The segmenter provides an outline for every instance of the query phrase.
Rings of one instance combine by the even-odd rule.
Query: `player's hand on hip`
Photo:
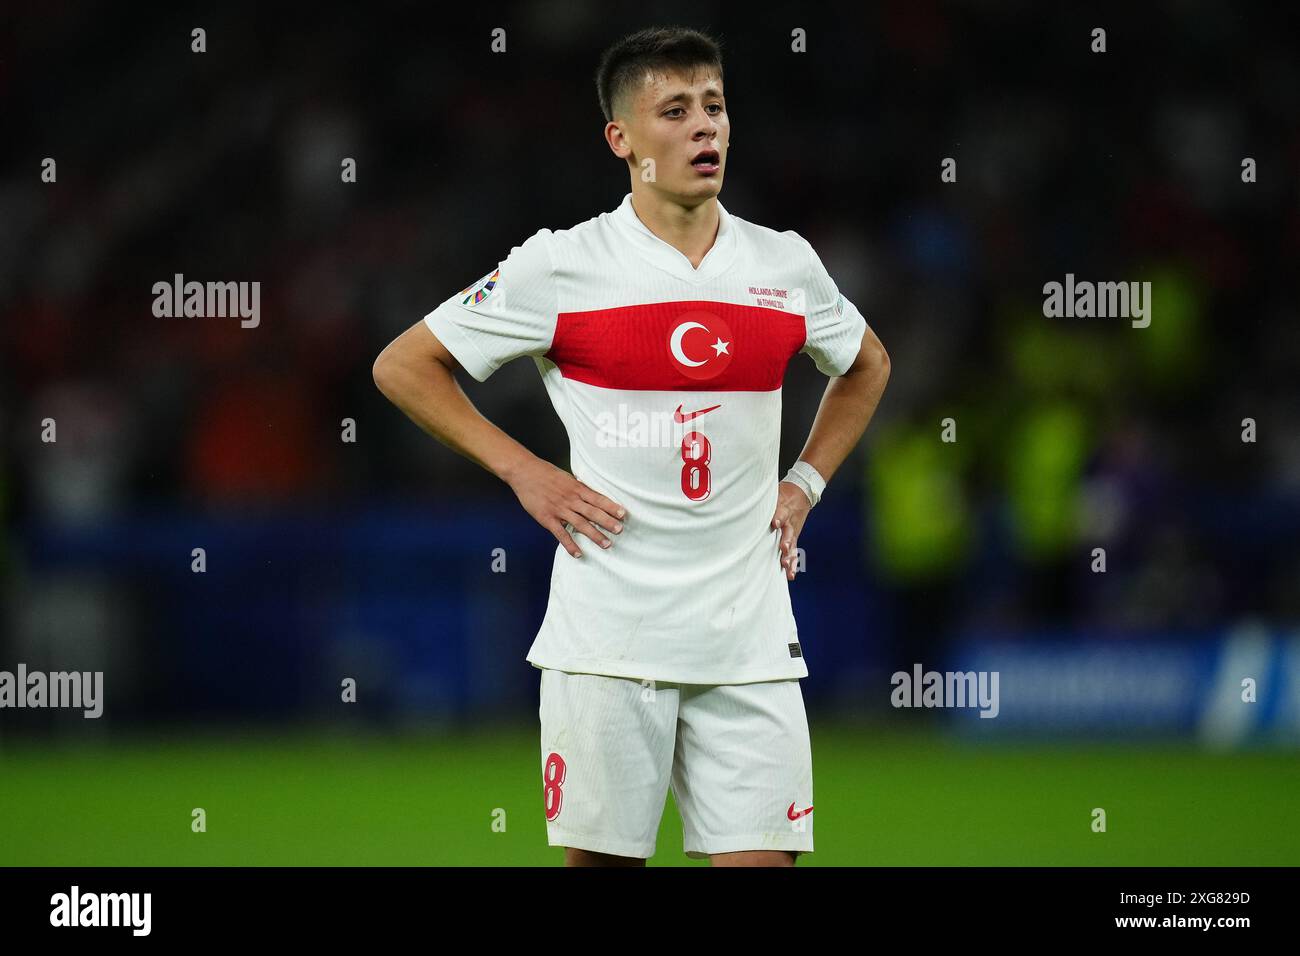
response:
[[[806,494],[795,484],[783,481],[778,484],[778,500],[770,526],[780,532],[779,548],[780,562],[788,581],[792,581],[796,573],[796,553],[798,537],[811,508],[811,504]]]
[[[573,557],[581,557],[581,552],[571,533],[581,533],[603,548],[609,548],[613,542],[603,531],[618,535],[623,529],[622,519],[627,515],[624,507],[587,486],[572,475],[538,457],[512,479],[511,486],[525,509],[542,527],[546,528]]]

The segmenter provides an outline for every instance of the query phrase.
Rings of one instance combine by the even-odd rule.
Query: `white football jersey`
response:
[[[696,270],[679,250],[653,234],[635,214],[629,192],[620,207],[565,230],[542,229],[513,250],[492,273],[438,306],[424,321],[457,360],[480,382],[514,357],[532,356],[570,440],[570,470],[581,481],[627,508],[624,529],[608,550],[575,534],[582,557],[574,558],[557,543],[547,612],[526,659],[537,667],[679,683],[726,684],[807,676],[779,552],[779,533],[769,527],[777,501],[782,378],[790,357],[804,351],[828,377],[843,374],[855,360],[866,325],[858,309],[841,295],[809,243],[792,230],[782,233],[733,217],[719,204],[720,223],[714,244]]]

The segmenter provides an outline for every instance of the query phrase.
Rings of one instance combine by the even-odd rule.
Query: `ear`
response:
[[[621,159],[626,159],[630,157],[632,150],[623,127],[619,121],[609,121],[604,130],[605,138],[613,153]]]

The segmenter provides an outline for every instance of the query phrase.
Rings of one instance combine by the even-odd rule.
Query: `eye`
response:
[[[715,116],[721,114],[724,110],[722,105],[717,103],[707,105],[706,110],[713,111],[709,114]],[[686,111],[681,107],[674,107],[664,113],[663,116],[671,116],[675,113],[683,113]]]

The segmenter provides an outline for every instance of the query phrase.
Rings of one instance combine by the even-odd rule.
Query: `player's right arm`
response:
[[[488,470],[510,486],[527,512],[556,538],[574,558],[582,554],[566,528],[566,523],[604,548],[612,543],[600,529],[621,533],[624,507],[591,489],[569,473],[541,459],[484,417],[473,405],[456,380],[455,373],[461,366],[425,322],[420,320],[396,338],[380,353],[373,366],[374,381],[381,392],[429,435]]]

